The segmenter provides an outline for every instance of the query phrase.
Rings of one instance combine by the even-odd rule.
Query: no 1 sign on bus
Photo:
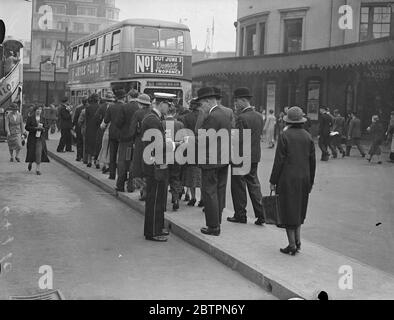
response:
[[[183,57],[179,56],[152,55],[147,54],[135,54],[135,73],[138,74],[166,75],[172,75],[183,76]]]

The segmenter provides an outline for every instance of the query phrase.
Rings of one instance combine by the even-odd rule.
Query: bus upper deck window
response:
[[[104,52],[107,52],[111,51],[111,34],[106,34],[104,40],[105,38],[104,43],[104,48],[105,46]]]
[[[78,55],[77,59],[79,60],[83,58],[83,45],[80,45],[78,48]]]
[[[184,36],[182,31],[176,30],[161,30],[160,35],[160,46],[162,49],[177,50],[184,50]]]
[[[96,53],[96,40],[94,39],[95,40],[91,40],[90,43],[89,56],[94,56]]]
[[[98,38],[97,49],[97,54],[99,54],[103,53],[103,48],[104,40],[103,36],[102,36]]]
[[[77,61],[77,49],[78,51],[77,47],[74,47],[72,50],[72,61]]]
[[[84,49],[83,58],[87,58],[89,55],[89,44],[88,42],[84,44]]]
[[[117,51],[119,50],[120,38],[120,30],[116,31],[115,31],[112,36],[112,43],[111,50],[113,51]]]
[[[159,48],[159,33],[157,29],[150,28],[136,27],[135,30],[135,48],[155,49]]]

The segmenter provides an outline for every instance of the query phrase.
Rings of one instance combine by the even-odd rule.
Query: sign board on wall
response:
[[[54,82],[55,81],[56,65],[55,63],[45,62],[44,63],[40,63],[40,81]]]
[[[153,55],[149,54],[135,54],[135,73],[138,74],[163,75],[170,75],[183,76],[183,57],[179,56]]]

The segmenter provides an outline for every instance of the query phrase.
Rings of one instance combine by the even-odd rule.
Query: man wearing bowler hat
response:
[[[255,225],[260,225],[264,224],[264,213],[263,209],[261,188],[258,176],[258,164],[261,158],[261,146],[260,141],[264,124],[262,115],[253,110],[250,104],[252,96],[248,88],[237,88],[234,92],[234,101],[238,116],[236,122],[236,128],[239,132],[239,152],[243,152],[243,130],[248,128],[251,132],[251,158],[245,160],[251,162],[250,171],[244,175],[231,175],[231,189],[234,211],[234,216],[226,219],[230,222],[237,223],[247,223],[246,207],[247,203],[247,197],[246,188],[248,189],[250,198],[252,203],[256,219]],[[239,165],[232,165],[233,168]]]
[[[219,236],[222,213],[225,206],[226,189],[231,146],[229,140],[227,145],[223,148],[228,157],[226,158],[226,154],[222,154],[222,139],[216,139],[217,146],[211,144],[207,136],[198,132],[198,146],[204,138],[206,145],[205,150],[198,150],[198,152],[205,151],[206,155],[205,163],[198,163],[202,170],[202,196],[205,208],[206,227],[202,228],[201,232],[208,235]],[[197,100],[201,105],[200,111],[202,115],[202,121],[199,129],[206,130],[212,129],[216,133],[222,129],[227,130],[228,137],[231,138],[232,119],[229,113],[219,106],[217,100],[221,98],[214,89],[210,87],[205,87],[198,90]],[[216,163],[210,163],[209,160],[211,152],[216,153],[217,159]],[[200,153],[198,157],[200,160]]]
[[[114,180],[116,176],[117,160],[117,156],[119,144],[119,140],[120,136],[119,130],[115,124],[117,118],[122,109],[122,107],[126,100],[126,92],[123,86],[114,86],[112,89],[116,99],[115,103],[111,104],[107,110],[104,118],[104,122],[106,125],[110,124],[109,129],[109,144],[110,154],[109,175],[109,179]]]

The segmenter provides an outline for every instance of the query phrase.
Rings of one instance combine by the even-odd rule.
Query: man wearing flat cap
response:
[[[118,115],[121,111],[122,107],[126,100],[126,93],[125,89],[121,86],[114,86],[112,89],[116,100],[115,103],[111,104],[107,110],[104,119],[104,123],[109,126],[109,144],[110,154],[109,175],[109,179],[115,180],[116,176],[117,160],[117,155],[118,151],[120,134],[118,129],[115,124]]]
[[[251,158],[245,160],[251,162],[250,171],[244,175],[231,175],[231,189],[234,211],[234,216],[226,219],[230,222],[247,224],[246,208],[247,204],[247,193],[246,189],[248,189],[250,198],[252,203],[256,219],[255,225],[260,225],[264,224],[264,212],[262,198],[261,188],[258,176],[258,164],[261,158],[261,146],[260,142],[264,123],[262,115],[253,110],[250,104],[252,96],[248,88],[239,88],[234,91],[234,101],[238,116],[236,122],[236,128],[239,132],[239,152],[243,152],[243,130],[248,129],[251,131]],[[239,166],[233,164],[233,168]]]
[[[201,232],[208,235],[219,236],[222,213],[225,206],[226,191],[229,161],[231,150],[230,141],[223,148],[227,154],[222,154],[222,139],[217,139],[217,147],[212,146],[207,136],[198,132],[198,145],[200,145],[200,140],[205,139],[206,146],[205,153],[206,155],[205,164],[198,163],[202,170],[202,198],[204,202],[205,209],[206,227],[202,228]],[[217,134],[220,129],[228,130],[228,137],[231,137],[232,119],[229,113],[218,105],[219,96],[212,87],[204,87],[197,91],[197,100],[201,105],[200,109],[202,116],[202,120],[201,125],[197,124],[196,130],[200,129],[205,130],[213,129]],[[217,159],[216,163],[210,163],[209,159],[211,152],[216,153]],[[200,154],[202,150],[198,150],[200,160]]]

